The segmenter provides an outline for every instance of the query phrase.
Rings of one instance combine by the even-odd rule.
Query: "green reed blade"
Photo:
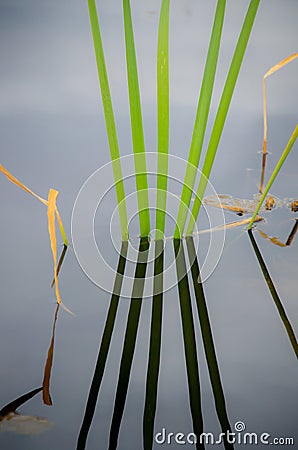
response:
[[[106,66],[102,41],[95,0],[88,0],[88,4],[90,20],[94,45],[96,60],[101,92],[103,106],[111,158],[113,166],[114,177],[116,185],[115,184],[119,212],[122,240],[125,241],[128,239],[128,225],[126,205],[123,179],[120,159],[120,155],[117,136],[114,116]]]
[[[195,221],[196,220],[199,212],[202,200],[210,174],[218,146],[225,122],[232,97],[248,41],[259,5],[260,0],[251,0],[241,31],[236,47],[224,87],[217,113],[211,135],[204,162],[202,172],[203,174],[200,179],[197,193],[192,210],[192,215]],[[191,235],[193,231],[194,225],[193,221],[188,224],[186,235]]]
[[[284,151],[277,164],[271,176],[263,193],[255,210],[247,229],[250,230],[259,211],[259,210],[263,203],[278,173],[286,159],[294,144],[297,138],[298,132],[298,124],[297,124],[290,138]]]
[[[164,229],[165,227],[167,192],[168,158],[169,136],[169,78],[168,55],[169,27],[169,14],[170,0],[163,0],[161,6],[159,26],[158,37],[157,64],[157,87],[158,139],[158,165],[157,188],[156,211],[156,228],[157,232],[156,239],[163,238]]]
[[[131,125],[132,133],[133,149],[135,156],[136,183],[138,199],[140,230],[141,237],[145,237],[149,235],[150,231],[150,218],[149,211],[148,188],[144,137],[143,128],[138,77],[137,64],[132,21],[130,4],[130,0],[123,0],[124,26],[125,34],[126,54],[127,70],[130,110]]]
[[[189,154],[188,163],[186,170],[180,204],[178,213],[176,229],[174,234],[175,238],[179,238],[182,234],[184,229],[188,210],[192,194],[192,190],[194,185],[197,171],[192,166],[198,167],[200,157],[206,128],[209,112],[213,88],[222,31],[226,2],[225,0],[218,0],[210,41],[199,98],[195,122]],[[186,181],[190,187],[186,187]]]

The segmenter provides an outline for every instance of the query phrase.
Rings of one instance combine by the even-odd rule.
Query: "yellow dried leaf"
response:
[[[228,223],[227,223],[224,225],[215,227],[208,229],[202,230],[194,234],[197,235],[204,234],[213,232],[218,231],[220,231],[245,225],[249,224],[251,220],[251,218],[248,218],[241,220]],[[261,216],[257,215],[254,221],[254,222],[258,222],[264,220]]]
[[[287,245],[282,242],[276,237],[271,237],[267,235],[267,234],[262,231],[258,229],[259,234],[265,239],[267,239],[275,245],[282,247],[286,247]]]
[[[13,183],[27,192],[39,200],[44,204],[47,206],[48,202],[44,199],[36,194],[22,183],[16,178],[11,174],[0,164],[0,171],[5,174],[8,179]]]
[[[274,73],[298,57],[298,53],[294,53],[289,56],[285,58],[281,61],[269,69],[266,73],[263,78],[266,78]]]
[[[0,172],[4,173],[9,180],[10,181],[30,194],[47,206],[48,205],[48,201],[44,199],[35,193],[21,182],[15,177],[5,168],[0,163]],[[64,243],[67,247],[69,245],[63,225],[63,224],[58,210],[56,206],[55,210],[60,230],[61,235]]]
[[[58,283],[56,265],[57,267],[57,260],[56,239],[55,220],[56,200],[59,192],[53,189],[50,189],[48,199],[48,228],[50,239],[51,248],[53,257],[54,267],[54,273],[55,287],[56,297],[58,304],[61,304],[61,300]]]

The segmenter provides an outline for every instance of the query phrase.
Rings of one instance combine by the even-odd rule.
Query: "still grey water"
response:
[[[46,198],[50,187],[59,190],[58,205],[69,238],[74,203],[81,186],[94,171],[110,160],[100,99],[86,4],[82,2],[37,2],[33,0],[23,3],[1,0],[0,5],[0,50],[1,54],[0,93],[1,164],[35,192]],[[224,249],[216,269],[204,284],[205,299],[228,421],[233,432],[243,422],[246,429],[239,433],[269,434],[271,438],[293,438],[295,443],[284,448],[297,448],[297,360],[289,334],[289,325],[297,335],[297,235],[290,247],[277,247],[254,230],[254,236],[281,303],[276,303],[267,285],[253,246],[244,227],[227,230]],[[0,333],[0,409],[22,395],[41,386],[51,337],[56,305],[54,292],[50,286],[53,271],[45,207],[11,183],[1,173],[0,272],[1,300]],[[112,296],[92,284],[81,269],[71,245],[60,273],[60,288],[64,304],[74,312],[72,316],[60,308],[57,318],[50,389],[53,406],[44,406],[40,392],[17,409],[19,422],[0,423],[0,448],[5,450],[76,449]],[[260,174],[260,151],[262,144],[262,76],[271,66],[297,49],[296,2],[261,2],[212,173],[211,180],[217,192],[250,199],[257,191]],[[204,431],[218,436],[221,429],[204,348],[192,279],[188,273],[197,353],[191,373],[185,359],[185,347],[191,350],[193,342],[183,334],[181,303],[177,286],[166,292],[163,301],[160,367],[154,433],[159,433],[160,442],[171,438],[171,444],[155,442],[153,448],[182,448],[174,439],[177,433],[193,433],[193,421],[201,417]],[[215,2],[171,1],[171,154],[187,159],[197,99],[215,4]],[[143,448],[142,433],[150,336],[152,298],[143,300],[118,444],[120,450],[137,450]],[[143,108],[147,151],[156,150],[155,63],[159,1],[132,1]],[[122,155],[132,153],[126,85],[121,3],[114,1],[98,1]],[[119,304],[107,359],[86,447],[91,450],[108,448],[130,300],[122,297]],[[267,181],[297,122],[296,61],[268,80],[269,135]],[[227,2],[227,13],[211,118],[212,123],[227,69],[248,3]],[[284,206],[263,215],[267,221],[257,226],[261,231],[286,242],[297,215]],[[271,191],[278,198],[297,198],[297,152],[294,147]],[[105,213],[95,220],[96,241],[108,249],[110,209],[115,201],[112,192]],[[208,243],[208,237],[201,236],[198,257],[201,262]],[[166,242],[165,263],[174,255],[173,241]],[[116,270],[118,259],[116,253],[109,253],[109,262]],[[229,223],[240,218],[227,211],[224,216]],[[127,264],[126,271],[133,275],[136,266]],[[201,406],[195,402],[199,384]],[[236,442],[234,448],[250,447]],[[19,434],[21,421],[26,434]],[[286,326],[280,304],[287,316]],[[38,434],[33,433],[38,426],[43,427]],[[195,448],[190,442],[181,446]],[[184,244],[186,262],[189,253]],[[182,299],[187,298],[184,285]]]

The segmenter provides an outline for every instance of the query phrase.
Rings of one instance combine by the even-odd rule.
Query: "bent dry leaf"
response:
[[[227,223],[224,225],[217,226],[212,228],[201,230],[195,233],[193,233],[193,236],[210,233],[217,231],[220,231],[237,227],[249,224],[251,220],[251,218],[247,218],[241,220]],[[261,216],[257,215],[254,220],[254,223],[259,222],[264,220]]]
[[[57,264],[57,243],[56,239],[55,220],[56,204],[56,200],[59,192],[53,189],[50,189],[48,197],[48,228],[50,239],[51,248],[53,257],[54,269],[55,292],[56,294],[57,303],[63,307],[69,313],[73,314],[62,302],[59,289],[58,283],[57,268],[56,270]]]
[[[9,172],[5,167],[0,164],[0,172],[2,172],[9,180],[10,181],[28,193],[36,198],[46,206],[48,206],[48,201],[38,195],[26,186]],[[63,225],[57,206],[55,210],[55,211],[57,218],[61,235],[64,243],[64,245],[68,246],[69,244]]]
[[[298,229],[298,219],[296,218],[294,224],[286,241],[287,242],[282,242],[278,237],[270,236],[262,231],[263,230],[257,229],[257,230],[261,236],[265,239],[267,239],[274,244],[280,247],[287,247],[291,245],[294,239]]]
[[[10,181],[37,199],[46,206],[48,206],[48,201],[38,195],[26,186],[9,172],[5,167],[0,164],[0,172],[2,172],[8,179]],[[64,248],[58,264],[57,271],[57,277],[61,267],[66,251],[66,250],[69,245],[67,238],[59,212],[57,206],[55,206],[55,212],[57,219],[60,231],[60,233],[62,237],[64,245]],[[54,283],[53,281],[52,286]]]

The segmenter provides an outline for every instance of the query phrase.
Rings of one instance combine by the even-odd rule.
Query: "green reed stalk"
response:
[[[140,96],[136,56],[132,21],[130,4],[130,0],[123,0],[124,26],[125,34],[126,54],[127,70],[130,110],[131,125],[132,133],[133,149],[135,156],[135,161],[136,181],[138,200],[140,231],[141,237],[145,237],[149,235],[150,231],[150,218],[149,211],[148,188],[145,149]]]
[[[298,132],[298,124],[297,124],[284,151],[277,164],[271,176],[263,193],[255,210],[247,229],[250,230],[259,211],[259,210],[263,203],[277,175],[286,159],[292,148],[297,138]]]
[[[158,166],[157,187],[156,210],[156,228],[157,232],[156,239],[163,238],[163,235],[165,226],[167,194],[168,155],[169,141],[169,78],[168,55],[169,27],[169,12],[170,0],[163,0],[161,6],[159,26],[158,37],[157,64],[157,103],[158,125]]]
[[[179,209],[178,213],[176,229],[174,234],[175,238],[179,238],[183,233],[187,216],[188,209],[190,202],[197,172],[196,169],[199,163],[207,123],[209,112],[217,64],[221,37],[226,4],[226,0],[218,0],[210,41],[199,98],[192,138],[184,181]]]
[[[94,45],[96,60],[101,92],[103,106],[107,133],[110,150],[111,160],[112,160],[118,206],[120,221],[122,240],[125,241],[128,239],[128,225],[126,205],[123,179],[117,135],[111,97],[106,67],[103,47],[95,0],[88,0],[88,4],[90,20]]]
[[[194,220],[190,221],[187,228],[186,234],[191,235],[199,212],[202,200],[210,174],[218,146],[225,122],[232,97],[240,69],[248,41],[259,5],[260,0],[251,0],[240,34],[230,67],[223,91],[215,120],[207,150],[196,196],[192,210],[192,216]]]

